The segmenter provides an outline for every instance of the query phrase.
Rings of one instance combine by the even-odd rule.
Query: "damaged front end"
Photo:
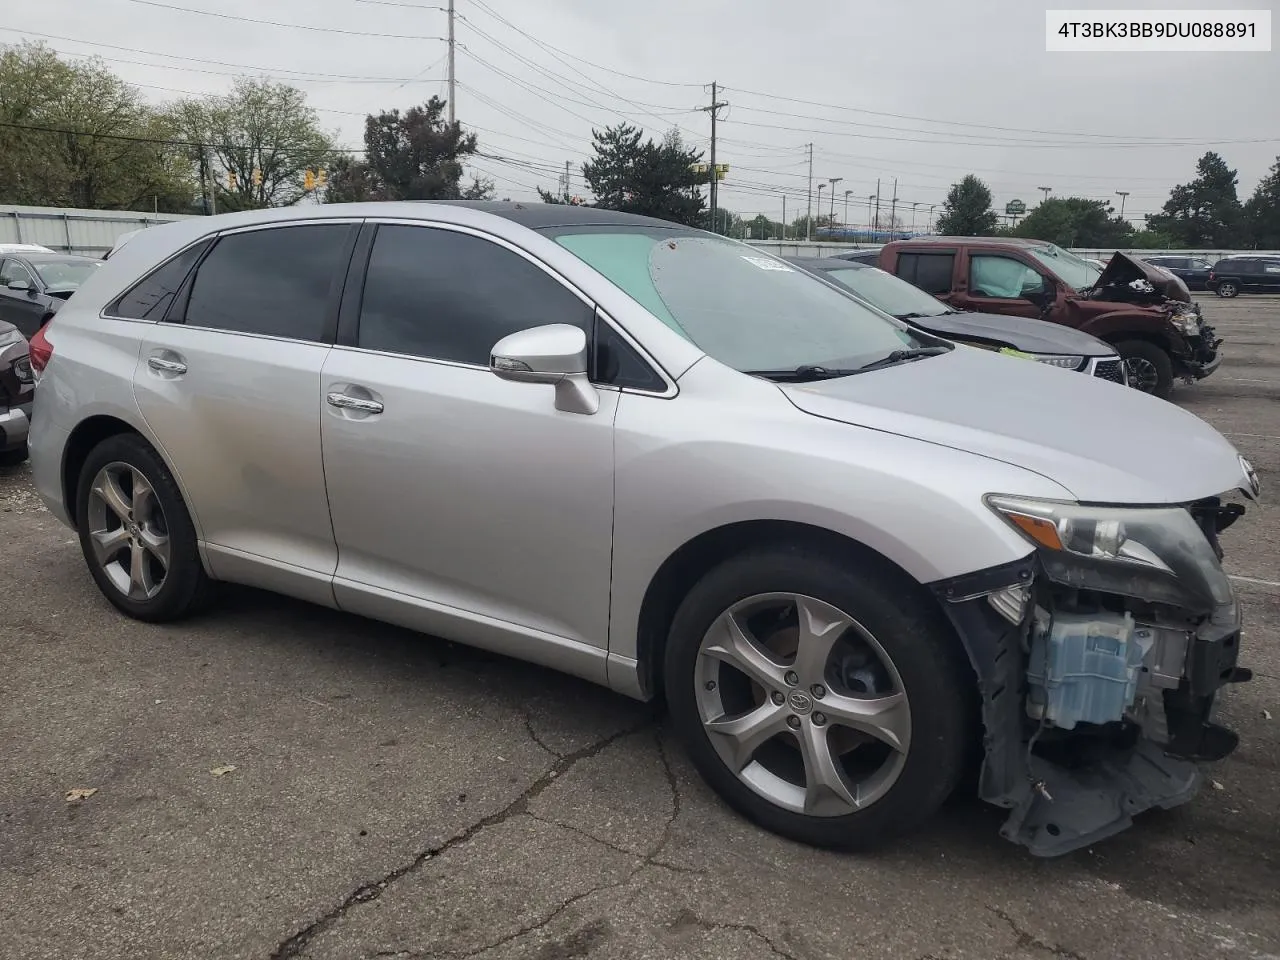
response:
[[[1250,672],[1238,666],[1240,623],[1238,603],[1220,564],[1219,534],[1245,511],[1219,496],[1172,508],[1121,508],[992,496],[987,504],[1037,547],[1025,560],[934,585],[947,613],[963,639],[978,676],[985,736],[979,795],[1011,812],[1000,833],[1040,857],[1064,854],[1122,831],[1145,809],[1175,807],[1192,799],[1200,784],[1199,763],[1220,760],[1237,747],[1237,735],[1212,721],[1215,696],[1224,685],[1249,680]],[[1247,489],[1233,492],[1256,500],[1256,476],[1242,459]]]

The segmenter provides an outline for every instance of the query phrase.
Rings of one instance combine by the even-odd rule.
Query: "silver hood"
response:
[[[798,408],[813,415],[950,447],[1033,470],[1066,488],[1081,502],[1128,504],[1183,503],[1249,487],[1238,451],[1211,425],[1171,403],[1117,384],[972,348],[958,347],[954,351],[852,376],[803,384],[783,384],[779,387]]]

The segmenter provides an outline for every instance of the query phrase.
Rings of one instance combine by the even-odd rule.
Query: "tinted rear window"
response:
[[[955,255],[951,253],[901,253],[898,258],[896,271],[898,276],[925,291],[934,295],[951,293]]]
[[[163,318],[174,297],[192,268],[209,244],[210,240],[203,240],[187,248],[154,270],[128,290],[108,307],[106,314],[122,318],[159,321]]]

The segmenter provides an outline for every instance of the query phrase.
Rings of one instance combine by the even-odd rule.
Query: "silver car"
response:
[[[1200,783],[1196,763],[1226,756],[1237,737],[1208,718],[1219,688],[1239,680],[1240,611],[1219,561],[1218,534],[1258,494],[1255,471],[1220,434],[1188,412],[1133,390],[933,338],[750,246],[670,223],[568,205],[407,202],[262,210],[172,223],[138,233],[95,273],[30,345],[38,376],[31,441],[33,479],[52,514],[77,530],[91,576],[116,608],[143,621],[175,620],[201,607],[217,580],[244,583],[537,662],[642,699],[662,697],[696,767],[731,806],[768,829],[818,846],[868,847],[929,818],[976,760],[981,797],[1011,811],[1003,835],[1041,855],[1061,854],[1125,828],[1136,811],[1188,801]]]

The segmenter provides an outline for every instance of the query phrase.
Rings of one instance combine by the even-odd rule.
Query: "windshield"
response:
[[[69,261],[41,261],[32,263],[45,286],[62,290],[77,289],[98,266],[98,261]]]
[[[867,267],[862,269],[842,268],[825,271],[827,276],[848,288],[878,308],[896,317],[910,315],[924,317],[941,315],[951,311],[949,307],[912,284],[875,267]]]
[[[740,371],[782,371],[812,364],[834,369],[857,367],[922,343],[910,329],[870,309],[813,276],[744,244],[706,234],[672,229],[612,226],[608,227],[563,227],[544,231],[672,328],[712,357]]]
[[[1099,268],[1064,249],[1053,244],[1047,244],[1042,246],[1033,246],[1027,249],[1034,258],[1047,267],[1058,277],[1075,290],[1080,291],[1095,285],[1101,274]]]

